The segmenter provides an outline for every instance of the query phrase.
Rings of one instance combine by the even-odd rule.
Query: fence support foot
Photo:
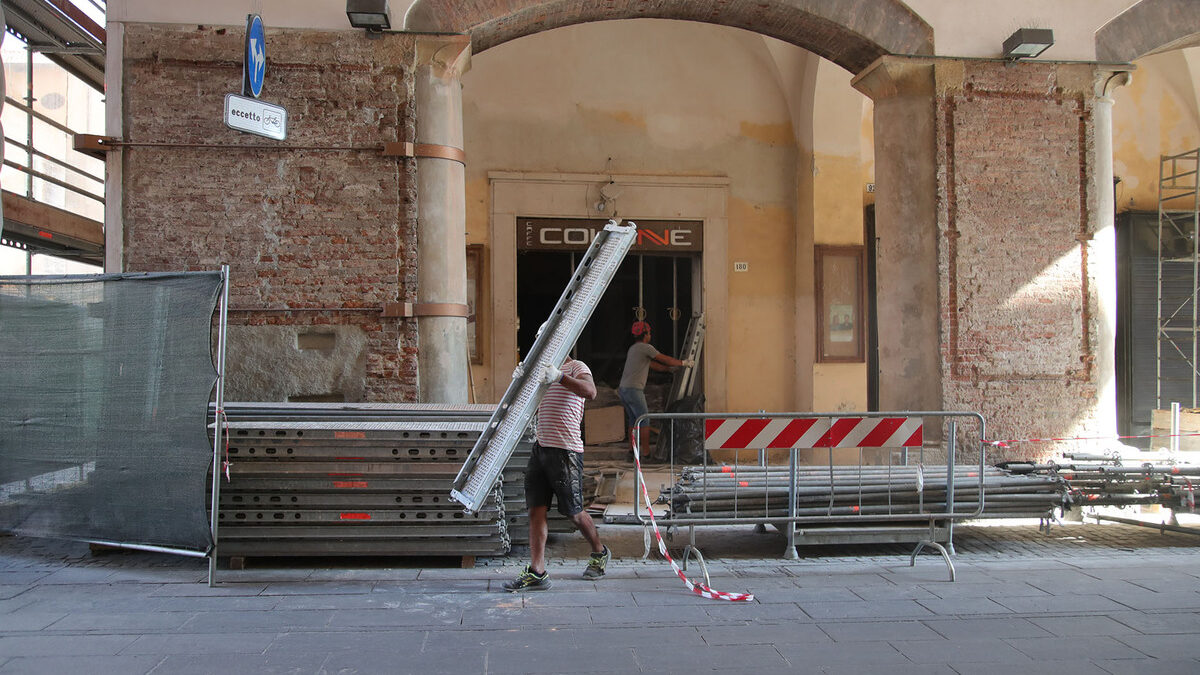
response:
[[[929,546],[935,548],[942,556],[947,566],[949,573],[949,582],[955,581],[955,570],[949,555],[945,548],[940,544],[934,541],[928,540],[922,540],[916,547],[910,557],[910,567],[915,566],[916,557],[925,546]]]
[[[704,580],[705,585],[711,588],[711,583],[706,564],[698,548],[689,545],[685,547],[682,559],[682,569],[686,571],[689,558],[694,555],[700,566]]]
[[[799,559],[799,556],[795,546],[793,545],[788,545],[784,552],[783,557],[788,560],[795,560]]]

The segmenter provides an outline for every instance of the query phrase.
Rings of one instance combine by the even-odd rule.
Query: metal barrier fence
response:
[[[734,413],[646,414],[635,421],[635,453],[643,424],[658,422],[670,453],[665,465],[674,484],[665,487],[657,503],[666,503],[666,512],[653,518],[670,531],[687,526],[690,538],[682,557],[684,568],[694,555],[708,581],[704,561],[695,544],[695,527],[710,525],[754,525],[760,532],[769,524],[787,534],[786,558],[797,558],[797,544],[916,542],[909,565],[927,545],[941,553],[953,582],[953,523],[983,514],[985,492],[1002,494],[1000,509],[1027,501],[1040,482],[1022,481],[985,465],[985,418],[974,412],[923,411],[862,413]],[[634,512],[645,528],[646,558],[650,551],[650,505],[644,504],[639,492]],[[978,465],[958,466],[959,443],[969,443],[971,454],[978,452]],[[935,465],[926,464],[926,454],[945,454]],[[931,420],[942,420],[935,434],[926,433]],[[754,463],[741,462],[748,455]],[[804,463],[825,460],[826,464]]]

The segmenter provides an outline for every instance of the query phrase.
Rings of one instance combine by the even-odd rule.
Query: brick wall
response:
[[[1094,361],[1097,342],[1094,289],[1089,288],[1088,245],[1095,228],[1091,170],[1093,147],[1091,69],[1084,66],[966,61],[939,67],[936,118],[938,130],[939,252],[943,375],[945,408],[978,410],[990,422],[989,439],[1085,435],[1095,428],[1099,383]],[[1069,444],[1021,444],[1008,451],[993,453],[992,460],[1049,456],[1070,448]]]
[[[410,401],[416,399],[416,330],[412,321],[381,318],[378,308],[385,302],[415,300],[415,165],[410,161],[381,157],[376,148],[386,141],[413,140],[412,66],[414,49],[412,37],[396,35],[369,41],[358,31],[268,30],[266,78],[261,99],[288,109],[288,139],[281,142],[233,131],[223,125],[223,95],[240,92],[243,28],[131,24],[126,27],[124,48],[123,131],[109,130],[131,144],[123,150],[124,262],[126,272],[213,269],[226,262],[231,268],[230,325],[250,327],[237,333],[252,341],[255,327],[293,327],[298,334],[325,326],[353,327],[362,333],[360,353],[364,381],[350,388],[369,401]],[[230,372],[255,372],[272,382],[244,378],[230,399],[316,397],[331,393],[311,390],[318,378],[305,369],[345,367],[293,350],[276,354],[277,363],[240,364],[238,344],[230,343]]]

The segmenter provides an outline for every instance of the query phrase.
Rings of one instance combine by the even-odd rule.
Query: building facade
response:
[[[108,2],[107,135],[117,140],[107,159],[105,250],[107,271],[206,270],[227,262],[232,275],[227,397],[234,400],[487,402],[497,400],[593,227],[613,216],[645,223],[644,234],[578,347],[603,382],[624,350],[628,323],[644,315],[656,328],[655,345],[672,352],[691,313],[703,312],[708,326],[701,373],[708,411],[975,410],[985,415],[993,438],[1115,435],[1116,262],[1113,224],[1116,210],[1154,208],[1159,156],[1200,146],[1196,77],[1200,7],[1186,0],[1096,0],[1088,3],[856,0],[553,2],[393,1],[390,30],[374,34],[350,27],[340,3],[217,0],[204,4],[116,0]],[[243,134],[223,125],[223,95],[241,91],[246,14],[254,12],[267,25],[267,70],[261,98],[288,110],[288,137],[281,142]],[[1003,58],[1002,43],[1019,28],[1052,28],[1055,44],[1036,59]]]

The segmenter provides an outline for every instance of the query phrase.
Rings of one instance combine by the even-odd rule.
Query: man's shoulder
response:
[[[593,374],[587,364],[580,360],[576,359],[564,365],[562,370],[572,377],[577,377],[584,374],[591,375]]]

